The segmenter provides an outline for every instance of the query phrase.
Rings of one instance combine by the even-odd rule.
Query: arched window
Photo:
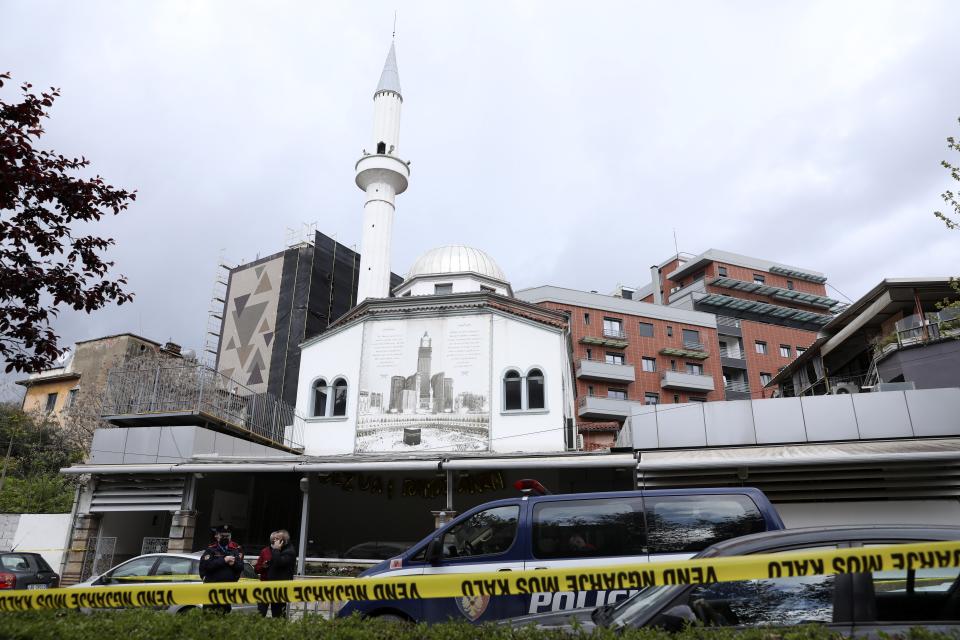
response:
[[[544,377],[542,371],[538,369],[531,369],[528,373],[526,378],[527,394],[527,409],[543,409],[545,405]]]
[[[339,378],[334,382],[333,389],[333,405],[332,416],[346,416],[347,396],[347,383],[343,378]]]
[[[522,380],[520,374],[515,370],[508,370],[505,375],[503,380],[504,410],[518,410],[522,409]]]
[[[385,154],[386,152],[386,146],[385,142],[381,141],[377,143],[377,153],[380,154]]]
[[[328,387],[326,381],[322,379],[317,379],[313,384],[312,388],[313,398],[313,408],[311,414],[314,417],[321,417],[326,416],[328,392]]]

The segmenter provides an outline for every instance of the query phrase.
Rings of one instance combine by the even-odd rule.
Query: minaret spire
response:
[[[356,164],[356,185],[366,193],[364,209],[360,269],[357,299],[358,303],[368,298],[385,298],[390,296],[390,251],[393,215],[395,210],[395,197],[406,190],[410,173],[408,163],[399,158],[399,135],[402,100],[394,41],[392,41],[374,96],[374,119],[372,153],[366,152]]]

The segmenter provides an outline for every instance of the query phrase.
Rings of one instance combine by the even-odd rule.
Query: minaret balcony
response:
[[[379,182],[389,184],[393,187],[396,194],[402,193],[407,189],[410,170],[407,163],[394,156],[387,154],[370,154],[362,157],[355,165],[357,186],[366,191],[369,185]]]

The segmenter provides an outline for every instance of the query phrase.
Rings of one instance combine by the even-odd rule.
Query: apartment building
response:
[[[704,402],[724,399],[721,359],[719,354],[716,317],[711,314],[633,300],[620,296],[603,295],[549,286],[543,286],[516,292],[517,298],[566,314],[571,336],[578,402],[576,413],[579,432],[586,450],[610,446],[623,422],[637,404]]]
[[[711,248],[700,255],[679,254],[651,267],[651,284],[635,289],[621,289],[618,293],[644,301],[676,308],[712,314],[716,317],[718,348],[721,363],[724,398],[729,400],[770,397],[772,389],[763,389],[773,378],[816,340],[818,331],[847,306],[826,294],[826,277],[820,272]]]

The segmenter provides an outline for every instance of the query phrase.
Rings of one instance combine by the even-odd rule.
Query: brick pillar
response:
[[[90,545],[91,539],[96,538],[101,523],[101,513],[88,513],[86,514],[77,514],[73,524],[70,547],[67,551],[67,559],[61,579],[61,586],[67,586],[80,581],[83,568],[83,564],[89,547],[91,553],[95,551]]]
[[[173,513],[169,534],[168,551],[172,553],[189,553],[193,551],[197,512],[192,510],[179,510]]]

